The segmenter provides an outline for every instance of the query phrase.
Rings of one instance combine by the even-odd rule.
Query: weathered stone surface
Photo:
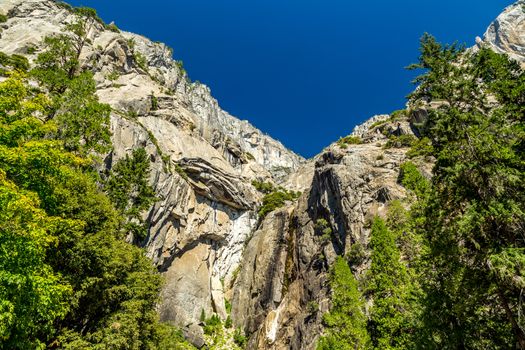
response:
[[[369,219],[376,215],[384,215],[388,202],[406,196],[406,192],[397,182],[400,164],[405,161],[407,148],[384,148],[388,135],[417,134],[417,125],[423,123],[432,104],[412,111],[407,118],[392,121],[388,115],[377,115],[354,129],[352,135],[360,137],[364,143],[343,148],[333,143],[314,158],[306,161],[248,123],[237,119],[221,109],[208,88],[200,83],[191,83],[167,46],[133,33],[108,31],[101,24],[95,24],[89,33],[92,44],[86,46],[81,57],[82,68],[94,71],[99,98],[112,106],[111,127],[114,149],[106,157],[104,163],[108,170],[120,159],[139,147],[145,148],[151,160],[150,181],[159,199],[144,215],[150,224],[148,237],[142,242],[148,255],[166,278],[159,308],[161,319],[180,326],[190,341],[200,347],[205,345],[199,318],[203,310],[208,316],[215,313],[226,319],[225,298],[232,301],[232,317],[235,325],[243,328],[250,337],[248,349],[313,349],[322,330],[322,314],[330,309],[330,292],[327,281],[327,271],[337,255],[343,255],[357,242],[367,247],[370,236]],[[75,18],[69,11],[50,0],[1,0],[0,13],[10,15],[0,34],[0,52],[26,54],[30,46],[38,51],[28,55],[32,62],[40,50],[45,36],[64,32],[64,25]],[[487,30],[482,42],[525,63],[525,18],[522,1],[507,8]],[[256,212],[262,196],[250,184],[253,179],[273,182],[303,193],[297,201],[269,214],[259,223]],[[316,226],[318,219],[326,220],[332,232],[328,240]],[[416,161],[425,175],[430,176],[431,161]],[[357,275],[362,274],[370,262],[366,261],[355,270]],[[143,55],[146,64],[138,64],[137,55]]]
[[[275,309],[282,300],[283,295],[285,267],[287,255],[287,241],[289,237],[288,229],[290,215],[289,208],[270,213],[254,233],[245,250],[242,262],[242,267],[236,282],[232,302],[232,316],[237,326],[243,326],[249,334],[255,332],[264,320],[267,310]]]
[[[384,215],[388,201],[405,197],[407,192],[397,182],[400,164],[406,160],[405,153],[408,148],[383,148],[389,138],[370,127],[377,119],[356,130],[366,143],[357,145],[350,145],[345,150],[335,143],[314,159],[312,183],[296,204],[268,215],[259,227],[248,244],[242,262],[242,268],[234,287],[233,307],[232,316],[235,324],[242,325],[251,336],[249,346],[254,349],[314,349],[317,338],[322,330],[321,322],[322,314],[329,309],[329,289],[327,285],[327,273],[336,256],[346,254],[356,241],[367,247],[370,231],[367,222],[375,215]],[[317,219],[325,219],[333,232],[327,241],[316,227]],[[406,119],[392,124],[409,124]],[[318,305],[316,311],[307,305]],[[365,263],[359,270],[367,268]]]
[[[507,53],[511,58],[525,63],[525,1],[520,0],[505,9],[488,28],[484,35],[483,40],[477,40],[478,44],[485,43],[495,51],[501,53]]]

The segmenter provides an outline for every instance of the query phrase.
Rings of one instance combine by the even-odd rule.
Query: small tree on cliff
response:
[[[326,334],[321,337],[317,346],[317,350],[345,350],[366,349],[369,344],[370,339],[366,329],[367,319],[363,312],[364,304],[355,278],[352,273],[350,268],[345,260],[341,257],[337,257],[330,273],[330,284],[332,291],[332,309],[323,316],[323,322],[326,328]]]

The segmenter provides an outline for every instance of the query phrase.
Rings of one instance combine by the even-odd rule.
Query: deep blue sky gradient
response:
[[[70,4],[94,7],[106,22],[114,21],[121,29],[142,34],[155,41],[162,41],[174,48],[174,57],[183,61],[191,79],[200,81],[210,86],[223,109],[242,119],[246,119],[296,152],[306,157],[312,156],[338,138],[351,132],[354,126],[376,114],[387,113],[404,107],[406,95],[414,88],[410,82],[414,74],[403,69],[417,60],[419,39],[424,32],[429,32],[443,42],[457,41],[472,45],[476,36],[482,36],[487,26],[513,0],[377,0],[373,1],[333,0],[155,0],[144,1],[70,0]]]

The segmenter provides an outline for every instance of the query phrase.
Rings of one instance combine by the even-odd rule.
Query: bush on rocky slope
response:
[[[292,201],[296,199],[300,196],[300,192],[289,191],[283,188],[280,188],[274,191],[267,194],[263,197],[262,204],[258,212],[261,219],[265,217],[269,213],[273,211],[278,208],[283,207],[287,201]]]

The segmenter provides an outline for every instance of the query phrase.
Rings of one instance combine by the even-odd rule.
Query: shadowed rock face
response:
[[[384,149],[387,135],[417,134],[417,127],[428,117],[424,107],[412,111],[409,117],[390,123],[388,115],[379,115],[356,127],[351,135],[360,137],[365,144],[349,145],[345,148],[332,144],[315,157],[307,162],[288,178],[286,184],[292,188],[300,189],[304,192],[297,202],[265,218],[246,249],[242,262],[242,269],[234,288],[234,299],[232,315],[236,324],[244,326],[246,331],[252,334],[248,349],[315,349],[317,340],[322,332],[322,314],[330,309],[330,293],[327,281],[327,273],[336,256],[346,254],[354,243],[359,243],[367,247],[370,236],[369,220],[375,215],[384,215],[389,201],[404,198],[408,193],[398,184],[399,166],[406,161],[406,148]],[[525,2],[521,1],[506,9],[488,29],[484,41],[499,52],[507,54],[520,62],[525,62]],[[326,220],[333,231],[329,240],[324,239],[315,224],[320,219]],[[431,177],[432,159],[413,160],[425,176]],[[355,269],[359,276],[368,268],[370,262],[366,261]],[[430,103],[426,108],[437,108],[439,104]]]
[[[244,326],[246,331],[252,334],[249,349],[314,349],[316,341],[322,330],[321,317],[330,307],[327,280],[328,269],[338,255],[344,255],[356,241],[367,246],[370,232],[367,223],[372,216],[385,214],[386,201],[406,197],[405,191],[397,182],[400,164],[404,162],[406,149],[383,149],[388,138],[374,129],[363,129],[363,139],[370,139],[369,143],[348,146],[345,150],[335,143],[315,158],[312,180],[308,190],[294,203],[267,216],[255,232],[244,253],[241,271],[234,287],[232,318],[237,325]],[[316,224],[319,219],[325,219],[332,231],[330,238],[326,238]],[[395,127],[396,123],[386,123],[383,127]],[[428,172],[428,165],[421,164],[422,168]],[[366,263],[357,270],[362,271],[367,267]],[[318,305],[317,311],[312,309],[309,305]]]
[[[221,109],[205,85],[189,82],[180,66],[172,59],[170,48],[133,33],[108,31],[97,22],[88,33],[92,42],[81,55],[82,67],[94,72],[100,100],[112,106],[111,127],[114,149],[106,156],[104,164],[109,169],[120,159],[138,147],[145,148],[151,159],[150,181],[159,199],[144,215],[150,224],[149,235],[143,244],[148,255],[166,278],[159,308],[161,319],[179,325],[191,341],[198,346],[205,345],[199,318],[202,311],[209,315],[214,312],[226,319],[225,299],[231,300],[233,323],[250,334],[249,349],[313,349],[322,330],[322,314],[330,309],[330,294],[326,273],[338,254],[343,255],[357,242],[367,247],[370,233],[367,221],[375,215],[384,215],[388,202],[406,196],[405,190],[397,183],[400,164],[406,161],[406,148],[384,148],[388,135],[412,134],[427,115],[424,109],[413,111],[410,117],[394,122],[386,115],[375,116],[355,129],[352,135],[360,137],[365,143],[343,147],[337,144],[330,145],[314,158],[306,161],[248,123],[237,119]],[[70,11],[50,0],[0,0],[0,12],[9,14],[0,36],[0,52],[26,54],[33,62],[45,36],[64,32],[64,24],[75,20]],[[516,59],[525,61],[523,1],[507,8],[488,29],[483,40],[499,52],[506,52]],[[303,192],[300,198],[258,220],[256,213],[262,197],[250,184],[254,179],[279,183],[289,189]],[[431,162],[420,160],[417,164],[422,172],[430,177]],[[325,220],[332,233],[327,237],[317,225],[319,219]],[[355,270],[357,275],[362,274],[370,262],[365,262]],[[145,65],[136,63],[138,54],[145,58]],[[37,47],[36,54],[27,54],[30,47]]]

